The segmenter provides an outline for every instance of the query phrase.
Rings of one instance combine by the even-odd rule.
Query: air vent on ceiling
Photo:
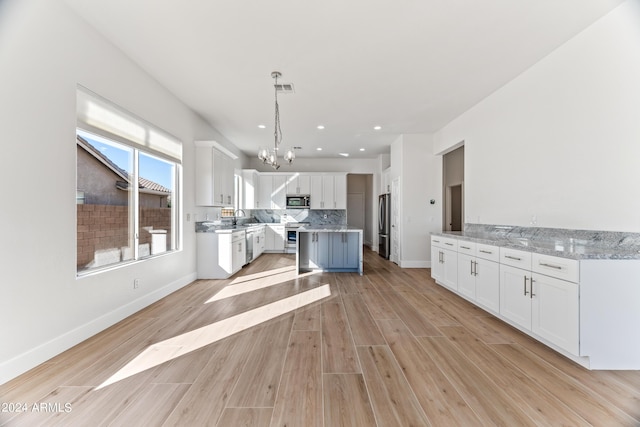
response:
[[[279,83],[274,85],[278,93],[287,94],[294,93],[294,87],[292,83]]]

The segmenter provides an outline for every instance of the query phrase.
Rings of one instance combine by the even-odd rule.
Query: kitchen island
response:
[[[296,266],[298,273],[313,271],[342,272],[358,272],[361,276],[363,272],[363,230],[343,225],[318,225],[316,226],[304,226],[297,229],[296,246]]]

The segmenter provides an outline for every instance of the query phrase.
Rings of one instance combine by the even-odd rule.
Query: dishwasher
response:
[[[250,263],[253,259],[253,249],[254,235],[256,231],[257,230],[251,229],[247,229],[245,235],[246,233],[246,263],[245,265]]]

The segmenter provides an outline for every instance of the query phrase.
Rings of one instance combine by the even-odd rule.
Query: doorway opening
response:
[[[443,231],[463,231],[465,214],[464,211],[464,145],[463,145],[443,155],[443,192],[444,196],[443,211]]]
[[[448,186],[446,195],[447,213],[447,231],[462,231],[463,227],[463,215],[462,211],[463,203],[462,197],[463,193],[463,188],[462,183],[458,185]]]

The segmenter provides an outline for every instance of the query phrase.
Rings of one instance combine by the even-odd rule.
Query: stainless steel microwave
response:
[[[289,209],[301,209],[310,208],[310,195],[293,195],[291,196],[286,196],[286,207]]]

